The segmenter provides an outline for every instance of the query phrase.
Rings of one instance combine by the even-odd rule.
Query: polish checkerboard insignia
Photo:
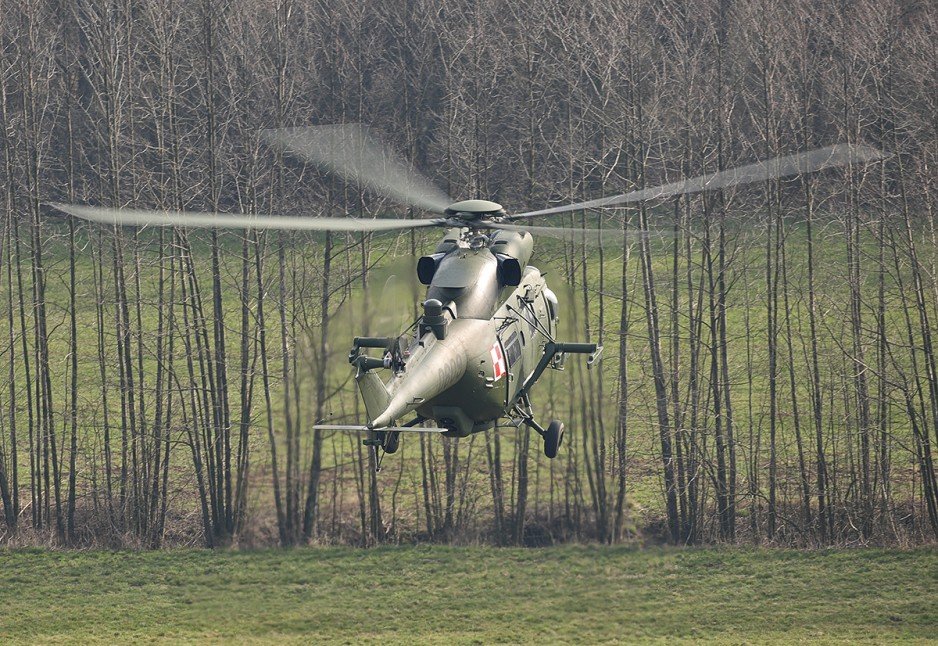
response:
[[[490,348],[490,353],[492,360],[494,375],[494,380],[498,380],[507,373],[504,357],[500,346],[497,342]]]

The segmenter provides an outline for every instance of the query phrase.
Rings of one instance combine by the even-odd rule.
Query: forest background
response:
[[[87,546],[238,545],[438,541],[540,544],[561,541],[758,542],[799,546],[932,543],[938,535],[938,490],[932,444],[938,441],[938,374],[933,337],[938,303],[935,164],[938,153],[938,13],[930,2],[593,0],[298,2],[288,0],[0,1],[0,195],[3,211],[0,238],[0,543]],[[559,293],[565,337],[604,344],[604,361],[593,371],[574,360],[534,390],[537,413],[566,420],[568,433],[560,458],[547,461],[527,431],[508,428],[461,440],[409,438],[378,474],[357,436],[312,432],[316,420],[363,420],[345,354],[353,335],[396,333],[413,319],[420,296],[411,264],[436,241],[434,236],[115,229],[65,218],[46,203],[347,217],[422,216],[276,153],[259,136],[264,128],[363,122],[455,198],[483,197],[516,211],[617,193],[839,142],[875,146],[889,158],[813,175],[553,219],[553,223],[656,232],[593,248],[539,237],[534,259]]]

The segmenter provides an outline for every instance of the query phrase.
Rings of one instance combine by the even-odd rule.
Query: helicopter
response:
[[[841,144],[758,162],[689,179],[597,199],[511,214],[498,203],[484,199],[452,200],[358,123],[266,130],[261,136],[274,148],[392,200],[440,216],[425,219],[337,218],[120,209],[53,203],[55,210],[94,222],[120,226],[172,226],[177,227],[376,232],[439,227],[447,230],[432,254],[419,258],[415,268],[418,281],[427,287],[419,318],[401,334],[383,337],[355,336],[348,356],[368,419],[361,425],[316,424],[313,430],[365,432],[363,443],[375,452],[375,466],[380,469],[381,455],[397,452],[402,433],[434,433],[449,437],[464,437],[494,428],[503,420],[516,429],[524,426],[541,436],[544,456],[555,459],[564,439],[564,423],[555,419],[544,425],[535,420],[531,391],[547,369],[562,370],[569,354],[584,354],[589,368],[600,359],[603,347],[593,343],[557,341],[561,305],[542,272],[531,264],[535,235],[586,243],[614,240],[617,231],[528,225],[529,219],[574,211],[603,209],[782,178],[884,159],[884,153],[860,144]]]

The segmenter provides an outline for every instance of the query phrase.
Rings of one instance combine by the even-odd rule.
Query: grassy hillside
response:
[[[0,643],[176,642],[421,643],[710,641],[728,643],[763,642],[927,642],[935,637],[938,620],[938,552],[931,550],[901,551],[862,550],[807,552],[784,550],[646,550],[571,546],[538,550],[467,548],[314,549],[252,552],[169,551],[148,553],[0,551]]]

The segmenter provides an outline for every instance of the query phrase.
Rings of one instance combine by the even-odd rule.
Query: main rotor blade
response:
[[[369,134],[367,129],[357,123],[306,127],[262,130],[261,136],[270,144],[296,157],[312,163],[362,187],[391,198],[399,202],[441,214],[452,201],[433,184],[398,156],[392,149]]]
[[[517,214],[509,216],[511,220],[593,208],[598,208],[712,190],[772,179],[776,179],[819,171],[828,168],[844,166],[853,163],[864,163],[887,158],[886,154],[869,146],[845,144],[838,144],[833,146],[776,158],[660,186],[594,200]]]
[[[629,239],[637,239],[645,235],[657,235],[660,231],[652,230],[646,234],[636,229],[625,232],[618,228],[600,229],[595,229],[560,227],[531,226],[489,222],[482,225],[487,228],[511,231],[527,232],[541,236],[592,246],[597,246],[601,244],[609,245]],[[672,236],[671,232],[665,232],[665,235]]]
[[[336,431],[365,432],[373,430],[383,432],[429,433],[444,433],[448,430],[444,428],[428,427],[419,427],[415,426],[409,427],[386,427],[378,429],[371,429],[367,426],[361,425],[332,425],[318,424],[311,427],[315,430]]]
[[[49,203],[52,207],[76,217],[95,222],[123,226],[172,226],[186,228],[225,228],[310,231],[388,231],[436,226],[445,221],[438,219],[414,220],[402,219],[366,219],[232,214],[102,208],[55,203]]]

